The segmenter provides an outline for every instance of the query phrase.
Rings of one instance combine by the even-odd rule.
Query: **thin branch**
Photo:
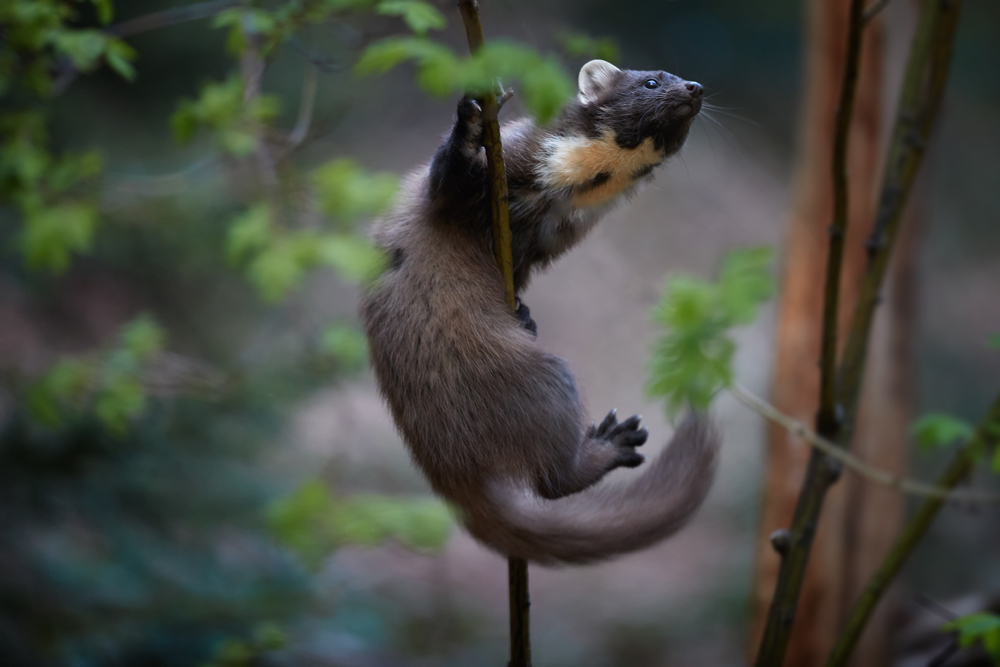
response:
[[[820,366],[821,373],[820,390],[820,404],[816,419],[817,432],[832,438],[838,432],[842,417],[836,398],[837,333],[839,316],[841,275],[849,212],[849,193],[847,159],[851,122],[859,75],[863,29],[862,16],[864,0],[852,0],[850,9],[847,52],[840,97],[836,113],[832,164],[833,198],[834,205],[833,218],[829,232],[830,237],[825,279]]]
[[[899,476],[873,466],[858,458],[832,441],[822,437],[810,429],[806,425],[781,411],[736,382],[727,387],[735,398],[749,408],[786,429],[792,434],[871,481],[886,487],[915,497],[940,499],[949,502],[1000,503],[1000,494],[980,491],[954,490],[917,481]]]
[[[484,96],[481,102],[483,113],[483,141],[486,154],[492,219],[495,258],[503,276],[507,303],[511,310],[515,310],[515,297],[508,203],[508,191],[498,118],[500,102],[497,97],[498,92],[505,95],[501,89]],[[508,667],[531,667],[530,637],[530,604],[527,563],[523,558],[508,558],[510,634],[510,649],[511,657]],[[484,36],[478,13],[478,3],[474,0],[457,0],[463,20],[470,49],[473,54],[484,45]]]
[[[891,0],[876,0],[864,10],[862,21],[866,24],[872,20],[890,4]]]
[[[924,501],[899,535],[880,566],[869,580],[863,592],[851,611],[844,630],[834,646],[827,663],[827,667],[841,667],[846,664],[867,622],[885,591],[930,526],[944,502],[942,498],[932,498]],[[996,447],[1000,438],[1000,395],[998,395],[977,428],[974,434],[956,455],[938,481],[938,487],[951,489],[969,474],[979,457],[991,447]]]
[[[494,250],[497,263],[503,273],[507,302],[512,310],[516,309],[513,279],[513,265],[511,247],[512,240],[509,223],[508,190],[498,118],[499,104],[496,93],[484,96],[481,102],[483,113],[483,141],[486,153],[493,228]],[[484,43],[484,37],[478,13],[478,3],[474,0],[459,0],[458,4],[462,15],[471,52],[476,53]]]
[[[848,217],[847,151],[851,119],[859,74],[863,28],[862,17],[865,0],[851,0],[848,28],[846,58],[839,102],[836,112],[832,167],[834,207],[825,277],[820,368],[820,402],[816,417],[816,430],[822,436],[837,440],[843,421],[843,411],[837,401],[836,385],[837,339],[841,274]],[[839,471],[833,461],[818,449],[813,449],[797,502],[791,528],[788,552],[782,560],[775,589],[755,664],[759,667],[782,665],[788,645],[815,533],[815,528],[828,489],[837,479]]]
[[[299,115],[296,124],[287,138],[291,148],[298,147],[308,135],[311,126],[317,90],[317,67],[311,64],[307,64],[300,105]]]
[[[134,18],[109,27],[104,32],[119,37],[126,37],[178,24],[212,17],[225,10],[239,6],[240,2],[236,0],[212,0],[204,2],[162,10]]]
[[[844,448],[850,443],[856,421],[857,409],[873,319],[892,246],[897,234],[904,204],[922,161],[924,148],[930,138],[946,82],[961,0],[923,0],[919,22],[909,57],[894,130],[889,148],[874,229],[868,245],[869,261],[836,379],[836,426],[833,441]],[[813,449],[793,518],[789,552],[782,561],[778,579],[756,665],[762,667],[782,664],[793,624],[813,540],[827,490],[838,475],[830,457]],[[861,31],[860,3],[856,0],[852,4],[852,31]],[[817,429],[821,435],[828,436],[823,423]],[[943,503],[942,499],[933,499],[926,502]]]

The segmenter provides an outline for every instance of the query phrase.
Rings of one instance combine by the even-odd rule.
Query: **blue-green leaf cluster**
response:
[[[752,322],[759,306],[770,298],[774,290],[774,281],[770,272],[772,252],[768,247],[731,252],[724,261],[718,281],[714,283],[686,276],[675,277],[669,281],[660,304],[653,310],[653,318],[665,331],[657,341],[650,364],[647,391],[651,397],[665,397],[667,413],[673,415],[688,405],[701,409],[707,408],[716,393],[732,382],[732,360],[736,347],[730,333],[732,328]]]
[[[417,65],[418,82],[422,89],[432,95],[443,96],[466,92],[476,95],[486,95],[495,90],[497,81],[503,81],[505,85],[512,81],[520,82],[518,92],[530,112],[541,122],[546,122],[556,115],[574,91],[574,85],[556,58],[543,56],[534,49],[511,41],[492,40],[470,57],[460,57],[448,47],[421,37],[394,37],[381,40],[368,47],[354,68],[359,75],[382,73],[406,61],[412,61]]]
[[[449,511],[440,501],[429,499],[393,498],[375,495],[358,495],[342,498],[332,495],[322,481],[314,480],[304,484],[291,495],[273,504],[268,514],[269,526],[278,540],[296,552],[306,562],[314,567],[339,548],[348,545],[376,546],[389,541],[395,541],[411,548],[437,550],[446,542],[452,522]]]
[[[130,423],[145,407],[147,398],[143,382],[143,365],[164,348],[165,332],[152,318],[143,314],[120,329],[117,346],[109,352],[92,359],[73,357],[59,361],[29,392],[28,405],[33,418],[39,422],[53,428],[62,426],[68,418],[91,411],[112,433],[124,434]]]
[[[944,630],[958,633],[959,646],[965,648],[980,642],[994,665],[1000,666],[1000,615],[989,613],[976,613],[962,617],[950,622],[944,626]]]
[[[273,651],[279,650],[287,645],[288,639],[287,633],[275,623],[261,623],[254,629],[253,636],[248,639],[227,639],[219,645],[211,661],[201,667],[254,667],[259,664],[266,654]]]

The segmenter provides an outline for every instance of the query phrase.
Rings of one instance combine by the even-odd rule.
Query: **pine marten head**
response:
[[[579,74],[578,107],[573,115],[583,123],[591,136],[603,135],[608,130],[613,131],[615,141],[621,148],[635,148],[648,138],[652,140],[655,148],[669,155],[679,150],[685,140],[692,121],[699,112],[702,104],[702,87],[698,83],[684,80],[665,71],[644,71],[622,70],[603,60],[593,60],[584,65]]]
[[[666,72],[622,70],[603,60],[592,60],[579,71],[579,96],[566,107],[544,143],[544,156],[539,178],[544,186],[572,188],[576,206],[598,206],[609,202],[647,176],[666,158],[678,151],[686,140],[691,123],[702,107],[702,88],[700,84],[684,80]]]

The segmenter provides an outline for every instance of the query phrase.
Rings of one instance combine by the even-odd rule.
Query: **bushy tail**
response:
[[[504,554],[544,564],[585,563],[645,548],[675,533],[687,523],[706,497],[714,478],[719,438],[708,419],[692,413],[681,423],[670,443],[638,479],[629,484],[603,485],[557,500],[543,500],[510,483],[494,485],[489,491],[488,503],[465,515],[467,527],[474,536]]]

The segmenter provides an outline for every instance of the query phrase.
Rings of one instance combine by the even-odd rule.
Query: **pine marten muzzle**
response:
[[[362,298],[361,310],[379,386],[413,458],[438,493],[457,506],[462,521],[476,538],[503,554],[546,563],[593,561],[647,546],[677,531],[700,505],[713,480],[718,442],[707,419],[693,413],[679,426],[670,445],[630,485],[593,487],[612,468],[640,466],[645,458],[636,451],[649,435],[637,416],[619,422],[614,410],[598,425],[587,419],[567,363],[537,347],[534,322],[523,303],[514,314],[506,304],[502,277],[494,259],[480,106],[473,99],[459,102],[456,123],[429,165],[409,175],[394,211],[375,225],[373,237],[389,258],[389,268]],[[535,270],[543,268],[579,241],[614,204],[627,198],[665,159],[680,149],[701,106],[702,86],[663,72],[621,70],[604,61],[591,61],[579,73],[579,94],[549,127],[541,128],[526,119],[504,125],[501,132],[508,180],[515,290],[520,295]]]

